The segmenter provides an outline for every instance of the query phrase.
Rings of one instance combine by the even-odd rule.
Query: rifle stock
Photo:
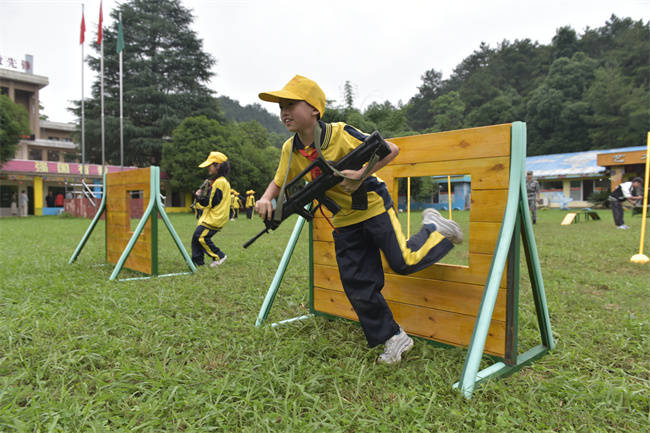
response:
[[[315,200],[326,207],[334,214],[341,210],[339,206],[324,193],[344,180],[342,177],[335,174],[326,162],[319,158],[315,160],[287,184],[285,200],[282,206],[276,206],[271,220],[264,220],[265,228],[242,246],[246,248],[264,234],[276,229],[284,220],[296,213],[308,220],[312,221],[316,206],[311,211],[305,208]],[[332,164],[337,171],[350,170],[358,170],[370,161],[372,157],[376,155],[381,159],[385,158],[390,152],[390,147],[376,130],[371,134],[356,148],[337,162]],[[365,186],[362,184],[358,190],[352,194],[353,209],[367,209],[367,198]],[[311,182],[304,184],[303,177],[315,167],[319,167],[322,174]],[[281,215],[277,215],[278,209],[281,209]]]

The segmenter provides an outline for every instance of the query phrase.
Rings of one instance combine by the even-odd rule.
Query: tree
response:
[[[217,98],[219,107],[223,113],[226,120],[240,122],[247,122],[253,120],[257,121],[269,131],[285,136],[287,135],[287,131],[277,115],[269,112],[258,103],[250,104],[242,107],[238,101],[225,96],[221,96]]]
[[[14,103],[7,95],[0,95],[0,165],[7,161],[11,160],[15,157],[16,147],[20,139],[20,135],[29,134],[29,116],[27,110],[23,107]]]
[[[374,102],[369,105],[363,114],[366,119],[376,124],[377,128],[384,137],[394,137],[406,135],[410,132],[409,130],[404,108],[400,109],[393,106],[389,101],[386,101],[382,104]]]
[[[124,117],[125,163],[141,166],[160,162],[163,138],[171,135],[172,131],[185,117],[201,115],[214,119],[222,119],[213,92],[205,86],[213,74],[210,69],[216,62],[210,55],[202,51],[202,42],[190,28],[193,18],[191,12],[182,6],[180,0],[162,0],[154,2],[143,0],[130,0],[111,12],[114,22],[113,28],[104,28],[104,51],[106,142],[106,154],[108,162],[119,163],[119,90],[118,59],[116,48],[118,13],[122,12],[125,46],[123,53]],[[93,85],[92,97],[86,103],[86,140],[89,159],[95,162],[101,162],[100,121],[100,85],[99,77]],[[98,72],[100,68],[100,57],[89,56],[88,62],[91,68]],[[79,116],[79,102],[73,110]],[[93,44],[94,49],[99,53],[99,45]]]
[[[562,57],[570,58],[578,49],[578,41],[576,33],[570,26],[565,26],[558,29],[555,36],[552,39],[553,58],[556,59]]]
[[[205,116],[187,117],[173,132],[170,141],[164,143],[163,152],[162,169],[169,174],[171,187],[188,192],[196,190],[206,176],[206,171],[198,168],[198,164],[204,160],[211,151],[221,151],[228,156],[231,167],[231,174],[228,178],[233,187],[241,192],[251,188],[257,191],[263,191],[274,175],[280,153],[279,149],[267,144],[267,139],[263,136],[266,130],[254,121],[242,124],[234,123],[223,123]]]
[[[345,110],[349,110],[353,109],[354,101],[354,92],[351,84],[349,80],[345,82],[344,87],[344,92]]]
[[[431,126],[431,117],[429,112],[430,104],[435,98],[441,94],[442,90],[442,73],[434,69],[430,69],[421,76],[422,81],[422,85],[418,87],[418,94],[411,98],[406,108],[406,114],[410,128],[419,131],[423,130]]]
[[[594,148],[611,148],[638,145],[643,142],[645,132],[650,129],[650,109],[648,103],[648,91],[636,87],[625,78],[619,68],[609,66],[599,68],[596,72],[596,77],[585,98],[594,113],[585,117],[589,127],[589,135],[594,144]]]
[[[460,96],[459,92],[452,91],[437,98],[432,102],[430,111],[433,115],[433,125],[429,131],[433,132],[453,130],[463,128],[464,120],[465,105]]]
[[[470,112],[467,117],[466,126],[471,127],[483,126],[504,123],[509,123],[522,118],[522,99],[516,91],[511,88],[504,92],[500,92],[497,96]]]

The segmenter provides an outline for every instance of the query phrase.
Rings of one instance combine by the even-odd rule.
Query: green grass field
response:
[[[650,425],[649,265],[633,265],[628,259],[638,251],[641,218],[625,213],[629,231],[615,230],[609,211],[599,211],[603,220],[560,227],[563,211],[542,211],[535,226],[556,349],[540,360],[509,377],[479,386],[469,402],[450,387],[460,376],[466,351],[459,348],[442,348],[420,340],[399,366],[390,367],[374,364],[381,348],[368,350],[360,328],[350,321],[316,318],[279,327],[255,329],[254,322],[293,225],[293,219],[245,251],[240,245],[260,229],[262,222],[239,217],[213,239],[229,255],[226,264],[218,269],[202,268],[197,274],[138,281],[108,282],[112,267],[104,264],[104,225],[101,221],[75,265],[66,264],[90,220],[60,217],[5,218],[0,220],[0,432],[192,431],[253,432],[642,432]],[[307,233],[303,234],[269,317],[269,323],[308,312]],[[521,352],[539,343],[528,276],[522,271],[520,319]],[[186,271],[186,266],[161,223],[160,273]],[[188,249],[196,221],[189,215],[171,215],[171,221]],[[414,213],[411,223],[419,227],[420,216]],[[123,270],[121,279],[138,274]],[[457,214],[462,223],[468,215]]]

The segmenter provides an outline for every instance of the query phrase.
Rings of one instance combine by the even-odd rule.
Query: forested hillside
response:
[[[270,113],[259,104],[251,104],[243,106],[236,100],[231,99],[227,96],[221,96],[217,98],[218,100],[218,105],[226,119],[230,121],[241,122],[246,122],[254,120],[261,124],[268,130],[284,136],[288,135],[278,116]]]
[[[351,84],[346,82],[345,104],[327,107],[326,120],[344,120],[366,131],[379,129],[386,137],[447,130],[524,120],[528,127],[528,154],[532,155],[640,145],[644,144],[645,131],[650,129],[650,102],[649,81],[650,23],[612,16],[601,28],[587,29],[581,34],[569,27],[560,27],[548,46],[528,39],[502,42],[495,47],[482,44],[457,65],[450,77],[445,79],[435,66],[424,72],[418,91],[404,106],[396,107],[389,102],[371,104],[362,112],[355,108]]]

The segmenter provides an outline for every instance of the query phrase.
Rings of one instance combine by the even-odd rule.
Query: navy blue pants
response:
[[[336,229],[333,233],[337,261],[344,290],[358,317],[370,348],[384,343],[391,337],[399,332],[399,325],[395,322],[392,313],[381,292],[384,285],[384,275],[380,252],[383,252],[391,268],[399,274],[410,274],[420,270],[440,260],[453,248],[453,244],[438,232],[434,224],[423,225],[420,231],[407,240],[403,234],[394,209],[390,207],[388,211],[360,223]]]
[[[200,225],[198,225],[194,233],[192,239],[192,260],[196,266],[204,265],[204,255],[207,254],[215,260],[223,258],[226,255],[212,242],[212,238],[219,230],[213,230]]]

